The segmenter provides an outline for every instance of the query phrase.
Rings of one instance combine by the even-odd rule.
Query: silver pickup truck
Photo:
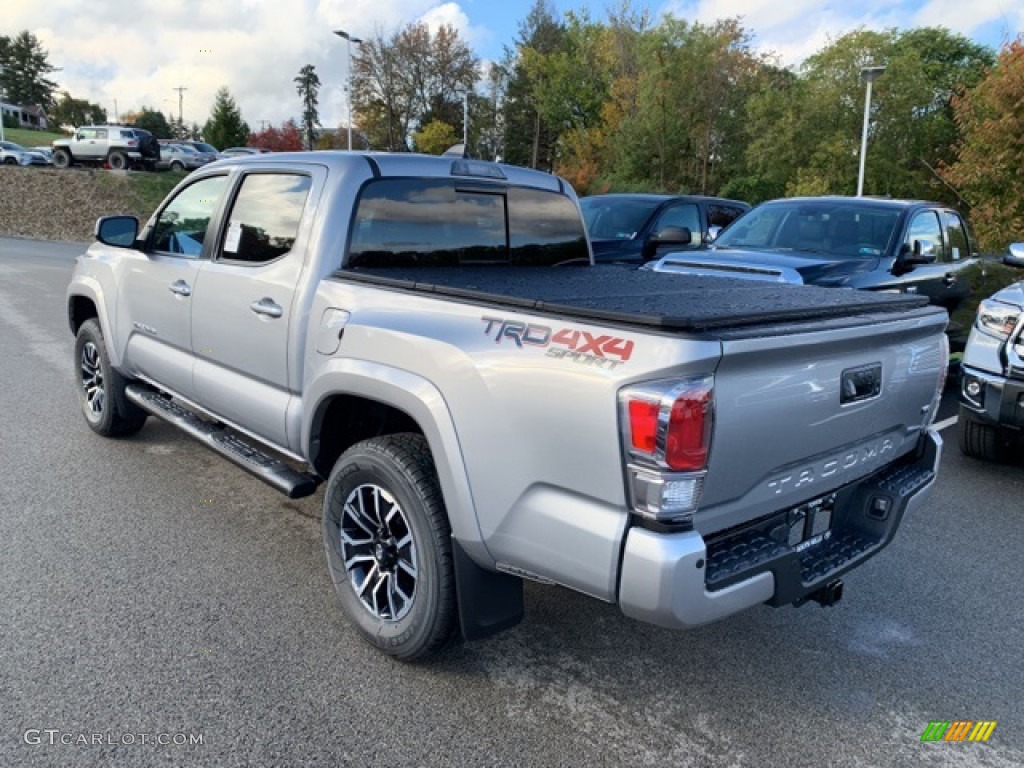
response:
[[[548,174],[464,159],[330,152],[234,158],[209,165],[183,180],[142,229],[133,217],[106,217],[97,223],[97,241],[77,261],[67,299],[82,409],[91,428],[105,437],[132,434],[156,414],[292,498],[323,491],[323,535],[328,565],[345,615],[379,650],[407,660],[435,651],[458,629],[471,640],[514,626],[523,614],[523,579],[567,587],[619,606],[627,616],[675,629],[706,624],[759,604],[835,603],[843,592],[840,576],[889,544],[903,516],[919,507],[935,477],[942,441],[931,429],[947,365],[946,315],[915,297],[776,285],[718,277],[669,277],[621,266],[594,266],[576,198],[564,181]]]

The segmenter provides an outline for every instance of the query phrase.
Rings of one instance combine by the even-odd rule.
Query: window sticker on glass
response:
[[[224,252],[229,253],[237,253],[242,233],[242,224],[236,221],[231,223],[226,236],[224,246]]]
[[[960,260],[960,250],[957,246],[953,246],[952,251],[952,256],[953,260]]]

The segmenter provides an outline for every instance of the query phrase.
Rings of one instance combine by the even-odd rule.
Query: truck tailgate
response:
[[[695,525],[703,533],[717,532],[820,496],[868,474],[914,449],[931,416],[931,409],[946,360],[945,312],[927,308],[888,317],[873,316],[841,328],[822,323],[809,330],[806,325],[722,337],[723,357],[715,375],[715,405],[714,424],[706,485]]]

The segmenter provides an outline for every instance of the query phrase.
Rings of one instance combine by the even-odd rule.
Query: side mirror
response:
[[[643,245],[642,254],[642,259],[646,261],[658,258],[666,247],[677,246],[690,246],[693,239],[692,231],[686,227],[667,226],[649,236]]]
[[[936,248],[933,242],[915,239],[912,246],[905,244],[901,247],[900,254],[898,261],[904,265],[908,266],[935,263],[936,257]]]
[[[134,246],[139,230],[139,221],[135,216],[104,216],[98,219],[95,226],[94,235],[99,242],[113,247],[130,248]]]
[[[1007,253],[1003,257],[1003,263],[1013,267],[1024,268],[1024,243],[1013,243],[1009,245]]]
[[[706,239],[706,243],[710,243],[714,242],[722,231],[723,227],[715,225],[709,225],[708,231]]]

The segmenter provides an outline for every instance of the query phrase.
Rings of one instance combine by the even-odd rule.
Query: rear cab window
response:
[[[569,263],[589,264],[589,251],[583,226],[577,208],[569,197],[558,192],[492,183],[449,179],[406,179],[390,178],[369,182],[362,191],[357,207],[345,268],[395,268],[461,266],[550,266]]]

